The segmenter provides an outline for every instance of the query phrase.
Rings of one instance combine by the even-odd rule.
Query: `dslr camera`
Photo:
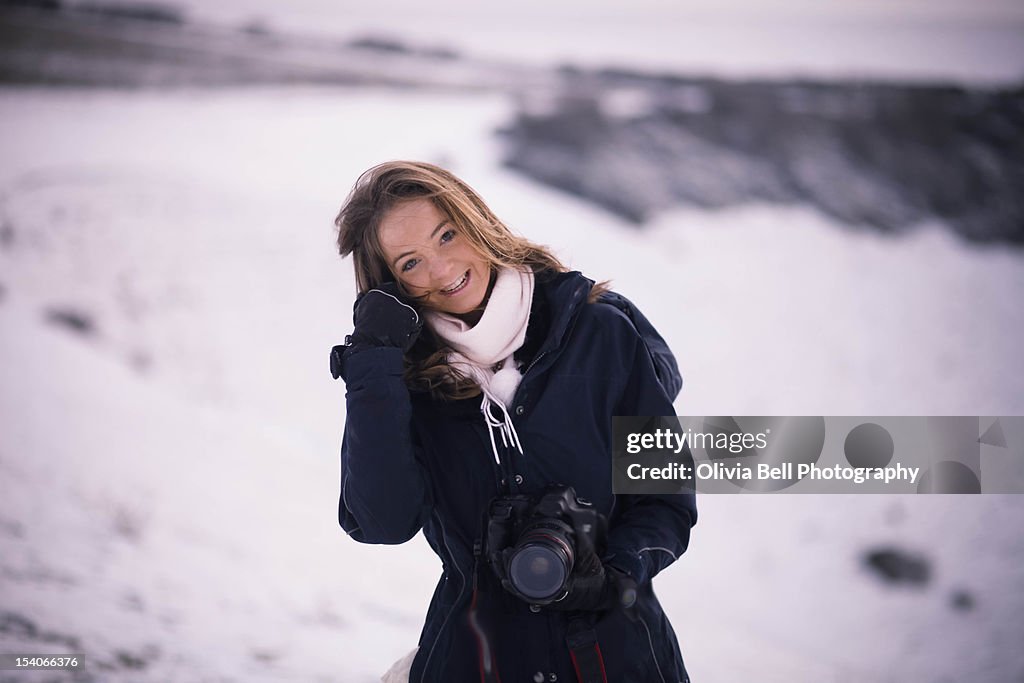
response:
[[[581,542],[589,546],[588,552],[601,553],[606,533],[606,520],[589,502],[578,497],[571,486],[551,486],[533,495],[510,495],[497,497],[489,504],[486,534],[486,557],[493,571],[507,591],[532,605],[546,605],[561,599],[568,593],[570,580],[579,557]]]

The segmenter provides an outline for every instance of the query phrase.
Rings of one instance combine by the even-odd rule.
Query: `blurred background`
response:
[[[360,546],[346,537],[335,521],[345,387],[328,376],[327,351],[350,331],[353,271],[335,252],[333,218],[359,172],[387,158],[421,159],[446,166],[473,185],[509,225],[634,300],[671,343],[686,382],[675,408],[690,415],[1024,415],[1024,7],[1014,0],[636,2],[604,5],[567,0],[505,4],[238,0],[179,4],[4,0],[0,13],[0,652],[85,653],[87,668],[78,674],[0,672],[0,681],[264,681],[369,682],[415,645],[440,564],[420,536],[400,547]],[[704,495],[689,552],[654,581],[697,683],[745,681],[1024,681],[1024,496]]]

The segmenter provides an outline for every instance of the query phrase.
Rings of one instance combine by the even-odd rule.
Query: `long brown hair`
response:
[[[565,272],[566,268],[550,250],[513,233],[491,210],[479,195],[467,184],[449,171],[429,163],[413,161],[389,161],[370,168],[359,177],[336,218],[338,250],[342,257],[352,256],[358,292],[365,292],[395,278],[389,267],[379,240],[379,226],[385,214],[397,205],[408,200],[427,198],[451,221],[478,255],[494,269],[505,267],[542,271]],[[479,386],[452,369],[446,362],[448,348],[426,325],[417,343],[406,357],[405,381],[410,387],[429,391],[436,399],[465,398],[479,393]],[[607,289],[602,282],[592,293],[592,299]]]

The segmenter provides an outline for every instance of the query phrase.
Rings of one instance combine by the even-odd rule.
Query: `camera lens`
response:
[[[559,597],[565,590],[565,584],[572,570],[574,560],[570,535],[572,530],[559,520],[547,519],[541,520],[524,530],[509,559],[508,570],[509,579],[522,596],[536,601],[550,601]]]
[[[525,597],[537,600],[549,600],[558,597],[562,591],[568,572],[567,559],[557,546],[541,545],[539,544],[518,548],[510,559],[509,568],[509,577],[516,589]]]

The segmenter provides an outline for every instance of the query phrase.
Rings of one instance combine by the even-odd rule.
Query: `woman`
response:
[[[347,417],[342,448],[340,524],[352,538],[365,543],[403,544],[421,530],[444,565],[408,676],[413,683],[487,681],[688,682],[676,638],[652,590],[651,579],[684,552],[697,516],[693,494],[615,496],[611,484],[612,415],[674,415],[672,401],[682,385],[674,357],[650,323],[624,298],[566,268],[547,250],[511,233],[469,186],[444,169],[420,162],[388,162],[361,175],[337,217],[339,253],[353,256],[358,289],[352,335],[332,352],[332,372],[347,384]],[[495,539],[495,501],[537,499],[550,490],[572,513],[561,518],[576,563],[553,594],[540,598],[515,580],[521,572]],[[597,509],[608,531],[600,537],[592,525],[576,523]],[[529,571],[553,566],[535,558],[525,565]]]

